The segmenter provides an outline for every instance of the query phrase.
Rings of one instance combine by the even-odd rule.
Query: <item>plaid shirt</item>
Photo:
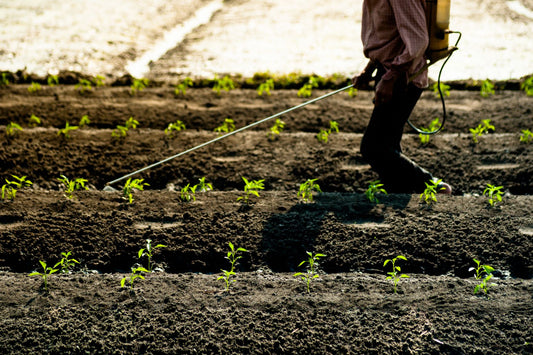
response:
[[[363,0],[362,30],[361,35],[365,56],[380,63],[388,70],[392,68],[407,71],[410,76],[419,70],[426,64],[425,53],[429,40],[426,21],[424,0]],[[428,85],[427,69],[413,79],[413,83],[422,89]]]

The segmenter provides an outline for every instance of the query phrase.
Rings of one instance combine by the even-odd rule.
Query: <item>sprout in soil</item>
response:
[[[165,135],[169,136],[170,137],[172,136],[173,132],[179,132],[186,129],[186,127],[184,123],[182,121],[178,120],[177,121],[169,123],[167,127],[164,131]]]
[[[432,132],[440,128],[442,124],[440,122],[438,117],[431,121],[429,127],[427,128],[421,128],[422,131],[427,132]],[[428,134],[419,133],[419,136],[421,144],[425,144],[429,143],[431,136],[432,135]]]
[[[9,81],[6,73],[2,73],[2,76],[0,80],[0,86],[6,86],[10,85],[10,82]]]
[[[500,202],[502,202],[502,193],[501,188],[502,190],[503,186],[497,186],[489,184],[488,184],[483,193],[483,196],[487,196],[490,207],[493,207]]]
[[[317,178],[313,179],[309,179],[305,182],[301,184],[299,188],[299,191],[296,196],[306,202],[312,202],[313,200],[313,191],[315,191],[319,193],[323,193],[322,192],[319,185],[315,183],[318,179]]]
[[[16,180],[11,180],[5,179],[6,183],[2,186],[1,190],[1,194],[0,196],[2,201],[9,200],[14,200],[16,196],[16,192],[20,189],[31,186],[32,182],[26,179],[26,176],[19,177],[15,175],[10,175]]]
[[[420,201],[423,201],[428,205],[430,206],[438,201],[436,195],[438,192],[438,185],[443,181],[440,179],[434,179],[430,181],[425,183],[426,187],[424,191],[420,195]],[[446,188],[442,187],[441,186],[440,190],[444,190]]]
[[[47,82],[48,86],[53,87],[59,84],[59,80],[57,75],[49,75],[47,78]]]
[[[488,265],[481,265],[479,260],[473,259],[477,266],[469,268],[469,271],[474,271],[474,275],[476,280],[481,280],[479,284],[474,288],[474,294],[476,294],[480,291],[483,291],[486,295],[488,292],[488,288],[495,285],[494,283],[486,283],[493,277],[492,273],[495,269]]]
[[[29,274],[29,276],[41,276],[43,280],[43,287],[45,291],[48,291],[48,280],[51,274],[55,273],[59,270],[48,266],[47,266],[46,262],[42,261],[39,261],[43,269],[43,272],[38,272],[36,271]]]
[[[358,89],[357,89],[353,87],[351,87],[348,91],[348,95],[352,98],[357,96],[358,94]]]
[[[143,191],[145,186],[149,186],[149,184],[147,183],[143,183],[144,179],[136,179],[132,180],[130,177],[126,182],[123,188],[123,196],[122,198],[126,200],[131,204],[132,204],[134,200],[133,197],[133,191],[136,190]]]
[[[265,83],[260,84],[257,90],[258,95],[260,96],[264,95],[262,94],[264,93],[269,96],[271,95],[271,90],[274,90],[274,81],[273,79],[269,79],[264,82]]]
[[[338,123],[335,121],[330,121],[330,128],[327,130],[324,129],[320,130],[316,137],[319,142],[328,143],[329,137],[332,133],[336,132],[337,133],[339,132]]]
[[[520,142],[523,143],[529,143],[533,142],[533,133],[529,130],[526,129],[521,131]]]
[[[138,256],[139,260],[142,256],[146,256],[148,259],[148,263],[147,272],[152,272],[153,270],[154,263],[152,262],[152,258],[155,251],[155,249],[161,248],[165,248],[167,247],[166,245],[158,244],[156,246],[152,246],[151,244],[151,240],[147,239],[146,247],[145,248],[141,248],[138,252]]]
[[[365,193],[366,196],[369,201],[376,204],[379,204],[379,199],[375,196],[380,193],[387,195],[387,191],[383,188],[384,184],[381,183],[380,180],[374,180],[376,181],[371,181],[368,188]]]
[[[127,136],[130,129],[136,129],[139,122],[132,117],[130,117],[127,121],[126,119],[124,126],[121,125],[117,125],[115,129],[112,132],[112,137],[118,140],[125,138]]]
[[[75,86],[75,89],[79,90],[80,93],[83,94],[88,91],[92,91],[92,82],[89,80],[80,78],[78,82]]]
[[[264,180],[255,180],[249,181],[244,177],[242,177],[243,180],[245,184],[244,191],[244,195],[237,198],[237,201],[242,201],[248,204],[250,195],[253,195],[257,197],[261,197],[260,196],[257,190],[261,190],[265,189],[263,184]]]
[[[235,248],[233,244],[229,242],[230,251],[228,251],[225,258],[229,261],[231,265],[230,270],[221,269],[223,275],[219,276],[216,280],[223,280],[225,283],[225,290],[228,292],[232,283],[237,282],[232,277],[236,275],[235,271],[235,267],[236,263],[242,256],[237,256],[237,252],[247,252],[247,250],[243,248],[239,247],[240,248]]]
[[[228,76],[224,76],[221,80],[216,74],[214,79],[213,79],[215,83],[212,90],[219,96],[220,96],[222,90],[228,92],[231,90],[235,89],[235,85],[233,80]]]
[[[490,122],[492,121],[489,119],[485,119],[481,121],[481,123],[475,128],[470,128],[470,131],[472,135],[472,139],[473,143],[477,143],[479,142],[478,138],[487,133],[490,131],[494,132],[495,131],[495,127]]]
[[[96,75],[92,80],[93,83],[98,87],[104,86],[105,84],[104,80],[106,79],[104,77],[100,75]]]
[[[524,90],[528,96],[533,96],[533,76],[530,76],[521,83],[520,86],[521,90]]]
[[[326,255],[318,253],[314,255],[312,252],[306,252],[309,257],[298,265],[298,268],[307,263],[307,269],[305,273],[299,272],[292,275],[295,277],[300,277],[306,283],[306,287],[307,293],[310,293],[310,284],[311,280],[319,277],[317,270],[318,265],[318,261],[321,257],[325,257]]]
[[[90,124],[91,121],[90,120],[88,116],[89,115],[83,115],[81,118],[78,126],[80,127],[78,128],[82,128]]]
[[[177,96],[180,95],[180,94],[184,96],[186,95],[186,91],[188,87],[192,87],[193,86],[193,82],[191,78],[187,77],[175,86],[174,94]]]
[[[77,126],[69,126],[71,125],[67,122],[66,121],[65,127],[58,130],[58,131],[57,135],[61,137],[62,139],[67,140],[71,138],[70,133],[71,131],[79,129],[79,127]]]
[[[207,192],[213,190],[213,185],[210,183],[205,183],[206,179],[207,178],[203,177],[199,179],[199,183],[195,186],[197,186],[196,191],[199,192]]]
[[[73,192],[82,189],[89,190],[89,189],[85,184],[89,181],[86,179],[80,178],[72,179],[74,180],[70,180],[64,175],[62,175],[57,179],[63,184],[64,188],[64,196],[68,199],[73,199],[74,197]]]
[[[311,76],[308,81],[308,82],[303,85],[299,90],[297,94],[298,97],[301,97],[306,98],[311,96],[312,95],[312,91],[313,89],[318,87],[319,86],[317,77]]]
[[[277,139],[281,132],[284,130],[285,126],[285,122],[278,118],[272,127],[270,127],[270,131],[267,135],[269,140],[273,141],[273,140]]]
[[[28,88],[28,92],[33,93],[34,93],[41,90],[41,85],[39,83],[33,82],[32,82],[30,86]]]
[[[129,276],[125,276],[121,281],[121,287],[125,287],[126,280],[127,281],[129,281],[131,291],[132,290],[134,289],[134,281],[138,278],[143,279],[144,281],[145,277],[140,273],[145,272],[149,272],[148,270],[142,267],[131,267],[131,273]]]
[[[132,96],[141,91],[145,89],[149,84],[149,80],[145,78],[134,78],[133,81],[132,85],[130,87],[130,95]]]
[[[33,114],[32,114],[28,120],[28,125],[31,127],[35,127],[41,124],[41,118]]]
[[[23,131],[23,129],[19,124],[12,122],[11,122],[7,124],[5,130],[5,134],[8,139],[13,138],[17,135],[18,131]]]
[[[487,79],[483,81],[480,88],[480,95],[485,98],[491,95],[493,95],[495,94],[494,85],[489,79]]]
[[[403,260],[407,260],[407,258],[399,254],[396,258],[390,259],[385,260],[384,265],[383,264],[384,268],[390,261],[392,264],[392,271],[387,273],[386,281],[387,280],[392,280],[393,282],[393,289],[394,293],[397,293],[397,285],[401,278],[409,278],[409,276],[405,274],[400,274],[401,270],[400,266],[395,265],[395,264],[398,259]]]
[[[443,96],[447,96],[446,97],[450,96],[450,86],[445,84],[441,82],[440,85],[440,91],[442,92]],[[439,91],[439,86],[437,82],[435,82],[431,87],[431,89],[436,97],[438,97],[440,96]]]
[[[235,130],[235,125],[233,120],[229,118],[226,118],[221,126],[216,127],[214,130],[214,132],[221,133],[227,133],[231,132]]]
[[[180,198],[183,202],[190,202],[191,200],[196,201],[195,192],[196,194],[196,189],[199,185],[195,185],[191,187],[189,183],[183,188],[181,189]]]
[[[69,273],[72,271],[76,264],[80,264],[79,263],[76,259],[70,258],[71,254],[71,251],[67,252],[62,252],[61,255],[62,257],[60,261],[54,265],[54,269],[60,267],[60,272],[63,273]]]

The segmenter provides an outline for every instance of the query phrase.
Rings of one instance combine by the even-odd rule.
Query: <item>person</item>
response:
[[[387,192],[406,193],[420,193],[424,191],[428,182],[440,180],[403,154],[400,144],[404,127],[422,92],[428,85],[428,77],[425,53],[429,42],[425,11],[425,0],[363,0],[363,6],[361,39],[362,37],[364,55],[369,59],[368,65],[361,73],[353,78],[354,87],[361,89],[368,87],[370,81],[375,80],[374,108],[362,140],[360,150],[363,157],[378,174]],[[437,187],[438,192],[451,194],[452,188],[448,183],[440,182]]]

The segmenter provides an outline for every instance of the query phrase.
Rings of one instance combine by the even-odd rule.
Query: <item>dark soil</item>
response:
[[[106,183],[218,136],[212,130],[230,117],[238,128],[303,102],[294,90],[274,91],[271,97],[259,98],[254,90],[238,90],[218,96],[208,89],[189,90],[186,97],[174,97],[172,87],[148,88],[132,98],[125,87],[101,88],[82,96],[71,86],[58,86],[30,95],[22,84],[0,90],[0,126],[15,121],[25,128],[15,138],[0,138],[1,179],[26,175],[35,185],[17,192],[15,200],[0,203],[0,325],[3,330],[0,342],[3,353],[426,353],[533,354],[532,294],[533,216],[533,144],[519,143],[520,130],[533,129],[533,99],[518,91],[503,91],[486,100],[473,91],[453,91],[447,101],[449,117],[443,132],[424,145],[406,128],[403,152],[454,186],[454,196],[440,196],[432,208],[421,204],[418,195],[381,195],[376,206],[363,195],[369,182],[377,177],[359,155],[359,143],[372,108],[370,92],[362,92],[354,99],[343,93],[283,116],[287,128],[276,140],[267,139],[268,122],[137,175],[151,185],[144,191],[135,192],[133,205],[122,199],[121,191],[102,192]],[[120,286],[120,281],[139,260],[136,253],[148,240],[168,246],[157,250],[153,258],[161,271],[136,280],[134,293]],[[27,276],[43,260],[53,265],[66,250],[81,262],[72,275],[51,275],[49,292],[43,291],[40,278]],[[292,276],[308,251],[327,254],[320,262],[320,277],[312,282],[310,295],[301,279]],[[220,269],[227,269],[228,242],[247,249],[238,265],[236,279],[230,292],[224,292]],[[440,102],[427,91],[413,113],[413,122],[422,126],[440,114]],[[472,278],[473,257],[496,268],[488,294],[472,294],[479,281]],[[66,200],[56,179],[60,176],[88,178],[91,190],[75,192],[75,200]],[[382,262],[399,254],[408,258],[400,263],[403,272],[412,277],[401,280],[395,295]],[[181,202],[180,191],[187,183],[194,185],[204,175],[216,190],[196,195],[196,201]],[[242,177],[265,180],[265,189],[248,204],[235,201],[244,194]],[[315,178],[324,192],[306,204],[297,197],[299,183]],[[132,116],[141,124],[121,142],[111,138],[112,129]],[[482,137],[477,145],[471,142],[469,131],[484,119],[491,119],[497,131]],[[482,193],[487,184],[504,185],[503,202],[491,209]],[[74,126],[85,113],[91,120],[89,127],[74,131],[67,141],[56,134],[68,122]],[[338,121],[341,133],[332,135],[327,144],[317,142],[315,134],[332,120]],[[188,129],[169,138],[162,132],[169,122],[182,120]],[[44,119],[41,128],[26,127],[32,113]],[[112,185],[120,190],[125,180]]]

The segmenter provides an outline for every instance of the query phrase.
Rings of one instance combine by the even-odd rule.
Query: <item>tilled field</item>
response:
[[[257,126],[138,175],[151,185],[144,191],[135,192],[133,205],[121,199],[122,181],[115,184],[116,192],[102,191],[106,183],[218,136],[213,130],[229,117],[238,128],[303,102],[293,90],[277,90],[269,97],[259,97],[254,90],[235,90],[218,96],[209,89],[190,89],[185,96],[174,96],[172,87],[149,88],[131,97],[128,87],[105,87],[82,95],[72,86],[47,87],[35,94],[28,94],[26,84],[0,89],[0,126],[15,122],[24,128],[15,138],[0,140],[1,181],[11,175],[26,176],[35,184],[18,192],[14,201],[0,202],[0,323],[4,332],[0,344],[6,353],[302,353],[532,353],[532,268],[530,257],[533,253],[533,144],[519,143],[520,130],[533,129],[533,99],[518,91],[502,91],[484,100],[476,91],[453,91],[447,100],[448,118],[444,131],[422,146],[417,135],[406,130],[403,152],[454,187],[454,196],[440,196],[432,209],[419,204],[419,195],[380,195],[381,204],[373,205],[363,195],[369,182],[377,178],[359,155],[359,144],[372,108],[370,92],[361,92],[354,99],[343,93],[283,116],[286,127],[277,140],[268,140],[270,122]],[[168,246],[155,252],[154,260],[163,271],[137,281],[134,293],[120,288],[120,279],[138,262],[137,253],[148,240]],[[66,250],[81,262],[75,274],[51,276],[49,293],[40,290],[40,279],[26,276],[44,260],[53,265]],[[320,262],[321,277],[313,281],[309,295],[302,281],[292,276],[308,250],[327,255]],[[232,292],[223,292],[223,282],[215,280],[229,264],[225,258],[229,242],[245,248]],[[472,276],[473,257],[496,268],[488,296],[472,294],[477,281]],[[427,91],[413,114],[413,122],[422,126],[441,114],[440,101]],[[382,262],[397,255],[406,255],[401,270],[412,278],[400,281],[398,294],[394,294]],[[75,200],[65,199],[57,177],[88,178],[91,190],[75,192]],[[214,185],[214,191],[196,194],[196,201],[181,202],[179,190],[203,177]],[[243,178],[265,181],[265,189],[247,205],[236,201],[243,193]],[[324,192],[307,204],[297,198],[299,184],[315,178]],[[504,186],[504,201],[496,208],[487,208],[487,198],[481,195],[487,184]],[[112,139],[111,131],[133,116],[140,125],[123,140]],[[473,145],[469,131],[486,118],[497,128]],[[75,126],[85,114],[92,122],[65,141],[56,133],[68,123]],[[341,133],[331,135],[328,144],[318,142],[314,135],[337,120]],[[188,128],[169,137],[162,130],[178,119]],[[33,114],[42,119],[42,126],[28,128],[28,118]]]

